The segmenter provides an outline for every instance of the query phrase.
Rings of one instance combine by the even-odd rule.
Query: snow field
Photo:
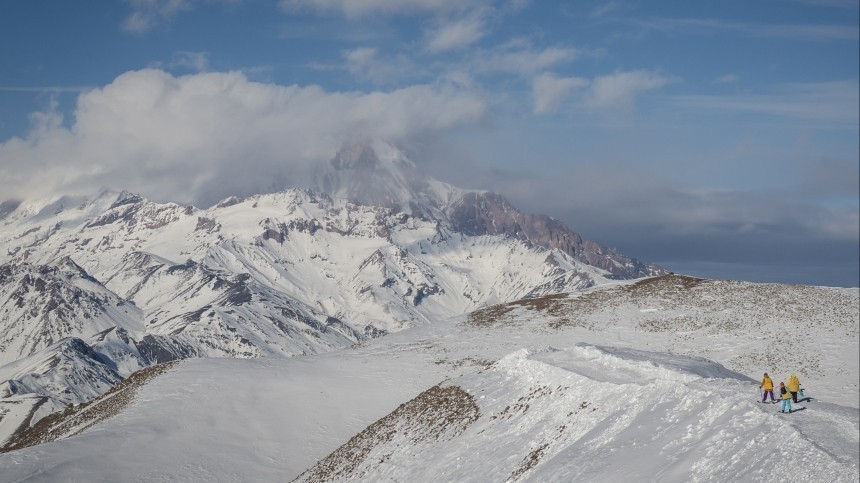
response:
[[[532,481],[617,481],[628,478],[704,481],[765,481],[772,477],[773,468],[780,468],[800,478],[850,481],[857,470],[856,462],[845,464],[858,440],[856,434],[840,440],[835,456],[803,436],[797,428],[754,402],[737,398],[738,391],[749,382],[742,379],[704,378],[694,372],[712,372],[715,364],[677,357],[677,366],[694,370],[688,374],[669,367],[655,367],[654,361],[634,361],[645,353],[615,355],[603,362],[631,370],[626,383],[616,374],[601,381],[534,359],[546,354],[533,355],[522,349],[502,359],[486,371],[452,380],[445,384],[458,385],[474,397],[482,415],[459,436],[435,439],[430,435],[402,434],[374,448],[355,471],[339,481],[371,480],[376,481],[515,481],[522,477]],[[578,358],[595,347],[588,350],[551,352],[554,360],[567,360],[567,367],[583,367]]]
[[[346,350],[297,359],[198,359],[185,361],[144,387],[128,410],[78,436],[0,456],[0,473],[15,478],[32,477],[34,481],[81,480],[194,481],[290,481],[354,436],[442,380],[442,387],[458,387],[469,394],[481,415],[463,431],[419,419],[399,419],[393,427],[407,429],[374,446],[356,468],[357,477],[342,481],[608,481],[635,476],[649,480],[734,481],[770,481],[776,469],[815,481],[855,481],[858,469],[858,410],[816,401],[809,410],[790,415],[776,414],[776,406],[758,404],[750,395],[757,384],[706,359],[618,347],[573,344],[565,350],[516,348],[536,338],[522,327],[490,333],[447,323],[398,333]],[[479,361],[498,358],[491,367]]]

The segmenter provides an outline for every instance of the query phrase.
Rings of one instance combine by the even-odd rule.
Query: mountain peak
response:
[[[403,154],[400,150],[385,142],[379,141],[366,141],[344,145],[331,161],[332,167],[338,171],[354,170],[352,171],[400,170],[404,169],[417,170],[416,165]]]
[[[388,143],[380,141],[369,141],[344,145],[327,166],[315,175],[316,188],[336,198],[342,198],[358,204],[377,206],[413,214],[438,210],[457,188],[437,181],[423,173],[402,151]]]

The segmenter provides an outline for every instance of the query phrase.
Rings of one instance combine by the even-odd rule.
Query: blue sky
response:
[[[708,277],[846,286],[858,286],[860,118],[860,2],[837,0],[684,1],[372,0],[132,0],[128,1],[11,1],[0,4],[0,177],[0,199],[94,192],[98,188],[129,189],[159,201],[172,200],[206,206],[230,194],[244,195],[294,185],[311,164],[328,160],[343,142],[372,136],[398,145],[431,175],[461,187],[499,191],[525,211],[546,213],[564,221],[583,236],[675,271]]]

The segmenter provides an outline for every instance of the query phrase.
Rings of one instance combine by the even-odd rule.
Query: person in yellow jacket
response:
[[[785,386],[784,382],[780,382],[780,387],[781,401],[780,412],[784,413],[785,412],[792,413],[791,397],[790,393]]]
[[[799,401],[797,398],[800,385],[799,379],[797,377],[793,372],[789,379],[787,388],[790,392],[792,400],[795,404]]]
[[[766,402],[768,394],[770,395],[771,402],[776,402],[774,396],[773,390],[774,388],[772,379],[768,375],[767,373],[764,373],[764,376],[761,382],[760,387],[763,391],[762,403]]]

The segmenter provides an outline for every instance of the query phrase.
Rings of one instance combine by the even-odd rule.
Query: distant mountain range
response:
[[[69,404],[79,404],[102,394],[137,370],[157,363],[192,357],[255,357],[308,355],[351,345],[406,328],[454,317],[493,304],[561,292],[575,291],[616,280],[664,274],[663,270],[588,241],[551,217],[523,214],[496,193],[462,190],[425,176],[400,151],[382,142],[346,146],[327,166],[320,167],[310,188],[226,199],[207,209],[170,203],[156,203],[131,193],[106,191],[92,197],[68,197],[0,203],[0,441]]]

